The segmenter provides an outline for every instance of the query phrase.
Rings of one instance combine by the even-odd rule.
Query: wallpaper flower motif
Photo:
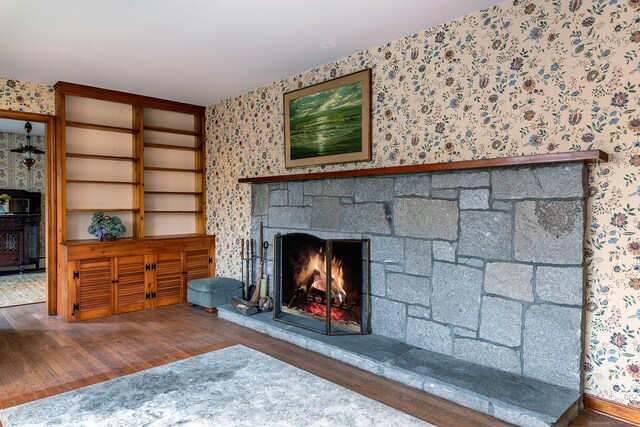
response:
[[[55,92],[54,87],[37,83],[22,81],[0,77],[0,88],[3,88],[0,92],[0,108],[10,110],[51,115],[55,114]]]
[[[588,275],[586,344],[584,366],[586,392],[624,404],[640,407],[640,217],[640,104],[640,2],[636,0],[515,0],[426,30],[229,99],[209,107],[207,116],[208,206],[208,232],[218,235],[217,273],[236,277],[240,275],[239,238],[248,236],[250,227],[250,186],[236,183],[239,177],[303,172],[284,169],[282,93],[369,67],[373,68],[373,162],[309,169],[305,172],[501,157],[601,148],[610,154],[611,162],[591,168],[589,181],[591,195],[586,245]]]

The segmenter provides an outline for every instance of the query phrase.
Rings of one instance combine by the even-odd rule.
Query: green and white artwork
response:
[[[356,73],[284,94],[286,167],[296,167],[370,160],[371,144],[371,70],[367,69]]]
[[[357,152],[361,151],[362,133],[362,82],[355,82],[347,85],[306,96],[290,101],[290,145],[291,159],[301,159],[315,157]]]

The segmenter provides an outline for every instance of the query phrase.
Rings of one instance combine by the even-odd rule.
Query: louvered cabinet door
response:
[[[119,257],[115,259],[115,265],[116,277],[115,282],[116,310],[116,314],[146,309],[148,300],[147,295],[148,293],[150,298],[151,289],[148,288],[147,277],[145,273],[145,256],[137,256]]]
[[[84,320],[113,315],[113,282],[112,259],[106,258],[104,259],[98,259],[77,261],[74,276],[76,284],[76,305],[74,308],[77,320]]]
[[[177,253],[171,253],[157,254],[155,263],[155,291],[154,306],[163,306],[182,302],[183,284],[183,252]]]
[[[211,250],[203,249],[204,250],[187,251],[185,256],[187,279],[183,290],[182,301],[186,303],[186,286],[188,281],[198,279],[209,277],[213,277],[213,255]]]

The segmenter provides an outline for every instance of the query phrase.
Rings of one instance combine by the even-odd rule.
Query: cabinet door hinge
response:
[[[78,311],[79,311],[79,303],[75,303],[73,306],[73,311],[74,313]]]
[[[152,263],[152,270],[156,270],[156,263]]]
[[[80,275],[80,272],[78,271],[74,271],[73,274],[73,278],[75,279],[79,279]]]
[[[151,267],[151,266],[148,262],[145,266],[145,270],[148,271],[150,271]]]
[[[150,293],[146,293],[146,295],[145,299],[148,300],[150,299]]]
[[[212,261],[212,257],[209,257],[208,259],[208,263],[211,264],[212,264],[213,260]]]
[[[156,299],[156,293],[155,291],[151,293],[151,295],[152,299]]]

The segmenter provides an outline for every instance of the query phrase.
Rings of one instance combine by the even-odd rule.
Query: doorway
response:
[[[57,261],[56,240],[57,221],[55,200],[56,190],[55,178],[52,174],[55,160],[55,116],[5,110],[0,110],[0,196],[5,195],[0,217],[0,289],[0,307],[46,301],[46,310],[49,315],[56,315],[56,265]],[[30,145],[45,152],[32,156],[9,151],[26,145],[28,135]],[[25,127],[27,121],[31,124],[29,133]],[[35,162],[28,161],[28,157],[33,157]]]

